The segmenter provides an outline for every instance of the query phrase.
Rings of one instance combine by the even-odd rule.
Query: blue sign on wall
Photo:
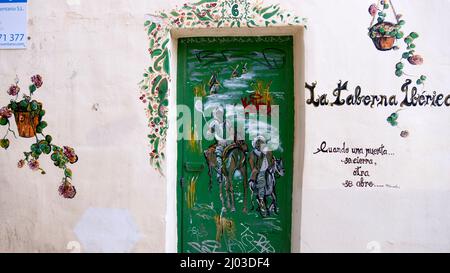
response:
[[[27,40],[27,0],[0,0],[0,49],[25,49]]]

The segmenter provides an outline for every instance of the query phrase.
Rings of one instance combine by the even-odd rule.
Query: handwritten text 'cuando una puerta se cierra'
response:
[[[309,90],[309,98],[307,97],[306,103],[315,107],[324,106],[358,106],[381,107],[394,106],[407,107],[426,106],[435,107],[450,106],[450,94],[446,95],[435,91],[431,92],[423,90],[424,91],[419,91],[417,87],[411,85],[412,81],[413,80],[407,79],[401,88],[403,94],[400,99],[395,95],[366,95],[362,94],[362,88],[358,85],[355,89],[353,94],[346,94],[348,82],[343,83],[340,81],[332,92],[333,98],[330,100],[327,94],[316,94],[316,90],[315,90],[317,83],[305,84],[306,89]]]

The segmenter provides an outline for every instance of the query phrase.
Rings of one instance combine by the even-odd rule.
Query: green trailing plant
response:
[[[53,137],[50,135],[45,135],[44,130],[49,125],[42,119],[46,114],[42,103],[32,99],[35,92],[42,87],[43,81],[41,75],[36,75],[31,78],[32,84],[28,87],[29,93],[24,95],[19,99],[20,90],[18,78],[16,79],[15,84],[11,85],[6,93],[14,97],[7,106],[0,108],[0,126],[7,127],[6,133],[0,141],[0,147],[6,150],[10,145],[10,141],[8,137],[10,133],[17,139],[15,132],[11,128],[11,119],[14,116],[20,138],[34,138],[35,142],[30,146],[30,150],[23,153],[24,157],[18,163],[18,167],[23,168],[26,164],[32,171],[39,171],[42,175],[47,173],[41,168],[39,160],[42,156],[49,155],[54,165],[62,170],[64,174],[61,184],[58,189],[59,193],[65,198],[73,199],[77,193],[75,187],[71,184],[72,176],[72,171],[67,165],[74,164],[79,160],[73,148],[66,146],[61,147],[53,143]]]
[[[402,30],[407,22],[402,19],[402,15],[396,12],[392,2],[388,0],[381,0],[376,4],[372,4],[369,8],[369,12],[373,17],[368,35],[374,43],[377,49],[382,51],[393,50],[400,50],[399,46],[394,45],[396,41],[403,40],[405,45],[405,49],[401,57],[400,61],[395,64],[395,75],[399,77],[407,74],[403,72],[407,63],[414,65],[420,65],[424,62],[422,56],[416,53],[416,47],[415,40],[419,38],[419,34],[416,32],[411,32],[406,37]],[[394,14],[396,22],[394,23],[386,21],[387,10],[391,8]],[[417,85],[424,84],[427,79],[426,75],[422,75],[416,78]],[[377,24],[373,25],[376,17]]]

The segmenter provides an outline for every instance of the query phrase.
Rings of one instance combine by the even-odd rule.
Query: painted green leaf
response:
[[[151,23],[151,24],[148,29],[148,32],[147,32],[149,36],[151,34],[153,30],[157,27],[156,23]]]
[[[42,150],[43,153],[47,154],[47,155],[51,153],[51,147],[48,145],[44,145],[46,146],[43,146],[41,150]]]
[[[42,141],[41,143],[40,141],[39,148],[40,150],[44,152],[45,149],[46,151],[48,146],[50,148],[47,142],[46,141]]]
[[[153,58],[162,54],[163,51],[160,49],[157,49],[153,50],[153,51],[151,55],[152,59]]]
[[[38,109],[38,103],[36,101],[32,101],[30,104],[30,107],[32,111],[34,111]]]
[[[266,12],[263,16],[264,19],[268,19],[277,14],[280,9],[281,8],[276,8],[274,11],[267,13]]]
[[[205,3],[217,3],[217,0],[201,0],[195,3],[193,3],[194,6],[201,5]]]
[[[29,86],[29,91],[32,93],[34,93],[37,89],[35,85],[34,84]]]
[[[22,110],[26,110],[26,109],[28,106],[28,102],[25,100],[21,100],[23,101],[20,101],[19,105],[21,109]]]
[[[164,50],[162,54],[155,60],[154,65],[154,69],[157,71],[161,71],[161,67],[162,68],[160,64],[162,60],[163,61],[167,56],[167,50]]]
[[[7,139],[1,139],[0,142],[0,147],[6,150],[7,149],[8,149],[10,145],[10,141]]]
[[[44,129],[48,126],[47,122],[43,121],[41,122],[40,122],[38,126],[42,127],[42,129]]]
[[[65,176],[69,178],[72,178],[72,170],[68,168],[66,168],[64,172]]]
[[[161,82],[162,77],[163,76],[159,75],[154,79],[154,82],[152,88],[152,93],[154,94],[156,88],[159,84],[160,80]]]
[[[161,48],[164,49],[166,48],[168,43],[169,43],[170,39],[166,39],[162,44]]]
[[[168,81],[165,77],[164,79],[162,79],[159,85],[159,96],[160,100],[164,99],[166,97],[168,89]]]
[[[39,150],[39,145],[37,144],[32,144],[30,147],[31,152],[37,152],[35,151]]]
[[[255,24],[254,20],[250,20],[247,22],[247,26],[249,27],[254,26],[256,26],[256,22]]]
[[[158,152],[159,146],[158,148],[159,144],[159,138],[156,138],[153,146],[155,154],[156,153],[158,153]]]
[[[397,39],[399,39],[403,38],[404,34],[404,33],[400,31],[399,33],[398,31],[396,35],[395,35]]]
[[[1,117],[0,120],[0,125],[3,126],[7,125],[8,123],[8,119],[7,119],[3,117]]]
[[[415,32],[411,32],[409,36],[414,39],[416,39],[420,36]]]
[[[170,57],[169,52],[166,57],[165,59],[164,57],[163,67],[164,71],[168,74],[170,73]]]
[[[210,20],[204,16],[202,16],[200,15],[200,11],[196,12],[194,12],[194,13],[198,19],[198,20],[203,21],[205,21]],[[195,22],[191,25],[194,26],[195,26],[196,23]]]
[[[15,101],[11,101],[10,105],[9,106],[10,109],[14,111],[16,111],[18,107],[17,103]]]
[[[260,12],[257,13],[262,14],[266,12],[274,6],[272,5],[269,6],[258,11]]]
[[[213,17],[211,13],[209,12],[211,11],[207,11],[206,13],[206,17],[207,16],[209,20],[213,21]]]

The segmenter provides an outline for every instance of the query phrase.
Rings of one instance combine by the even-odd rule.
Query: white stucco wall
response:
[[[73,169],[78,195],[74,200],[63,200],[57,193],[61,175],[48,160],[41,160],[47,172],[45,176],[16,168],[16,162],[31,143],[26,140],[13,140],[9,151],[0,151],[0,252],[69,252],[67,245],[81,234],[85,236],[98,233],[98,242],[81,246],[81,251],[98,250],[165,252],[166,188],[165,180],[148,164],[147,125],[143,104],[139,101],[138,84],[148,63],[147,37],[143,27],[145,14],[172,7],[185,1],[121,0],[29,0],[29,46],[27,50],[12,51],[0,50],[0,101],[2,105],[10,100],[5,91],[17,73],[25,89],[31,75],[39,73],[44,77],[44,86],[35,95],[46,107],[47,132],[52,134],[56,143],[75,147],[80,159]],[[406,139],[399,137],[400,131],[386,123],[386,117],[400,107],[372,108],[366,107],[314,107],[307,105],[305,119],[305,155],[301,215],[301,250],[307,252],[367,252],[374,248],[384,252],[413,251],[450,251],[450,198],[450,180],[447,169],[450,163],[449,126],[450,116],[449,108],[414,107],[401,112],[401,125],[412,134]],[[339,80],[348,80],[350,91],[360,84],[365,94],[394,94],[401,98],[400,88],[404,80],[395,77],[393,68],[401,53],[376,51],[367,35],[370,18],[367,12],[370,1],[352,0],[298,0],[286,1],[280,0],[267,3],[281,3],[284,8],[309,19],[308,29],[305,33],[305,74],[307,83],[318,81],[317,92],[330,94]],[[396,7],[408,23],[404,28],[421,34],[416,43],[426,62],[416,72],[428,75],[426,89],[448,94],[450,57],[448,32],[450,0],[418,1],[396,0]],[[371,168],[372,178],[379,184],[396,185],[400,188],[364,189],[344,189],[341,180],[351,178],[352,168],[339,163],[343,156],[335,155],[313,154],[322,141],[338,146],[345,142],[350,146],[376,147],[383,144],[395,155],[379,159],[377,167]],[[137,238],[131,247],[114,239],[118,233]],[[88,228],[79,225],[80,221],[94,223]],[[99,221],[86,220],[86,213]]]

